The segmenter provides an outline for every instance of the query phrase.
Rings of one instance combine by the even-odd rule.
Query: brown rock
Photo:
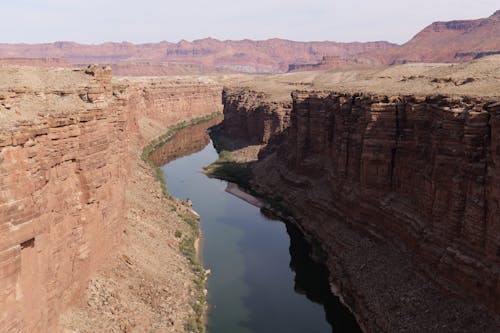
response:
[[[269,144],[259,155],[260,159],[254,166],[254,189],[288,204],[296,222],[307,237],[319,243],[328,255],[327,264],[331,274],[332,288],[338,291],[348,306],[352,308],[367,331],[411,331],[456,332],[495,331],[499,322],[499,237],[498,173],[496,161],[498,99],[436,96],[418,97],[407,95],[388,96],[375,94],[299,91],[292,94],[293,102],[288,129],[273,134]],[[243,89],[232,89],[224,100],[226,117],[222,125],[228,137],[241,140],[246,127],[265,128],[269,118],[257,110],[270,100],[255,98],[266,94]],[[256,139],[261,137],[263,131],[254,131]],[[254,127],[253,121],[261,123]]]

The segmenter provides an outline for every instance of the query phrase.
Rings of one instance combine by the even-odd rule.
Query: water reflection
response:
[[[202,150],[211,141],[207,131],[210,128],[222,122],[223,116],[221,115],[205,122],[187,127],[176,132],[173,138],[165,144],[152,152],[150,155],[150,160],[158,167],[162,166],[180,157]]]
[[[328,271],[324,265],[310,258],[318,256],[314,254],[322,251],[318,249],[315,249],[306,241],[298,228],[290,223],[286,223],[287,232],[290,237],[290,267],[295,273],[295,292],[303,294],[312,301],[323,305],[326,314],[326,318],[332,327],[332,332],[362,332],[359,327],[353,316],[347,308],[341,304],[340,300],[330,292]]]
[[[281,223],[274,223],[257,208],[225,192],[226,182],[206,177],[201,173],[202,167],[214,161],[218,156],[210,142],[205,130],[213,124],[201,124],[182,131],[153,155],[157,164],[171,162],[162,167],[171,194],[182,199],[189,197],[192,201],[194,209],[200,213],[203,238],[203,262],[212,272],[208,282],[209,295],[208,331],[212,333],[281,332],[359,332],[352,316],[329,291],[327,270],[322,266],[310,260],[311,248],[295,227]],[[172,161],[175,157],[190,154]],[[201,151],[192,154],[196,149]]]

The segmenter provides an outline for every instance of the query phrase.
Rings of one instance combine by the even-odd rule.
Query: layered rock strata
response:
[[[110,69],[89,68],[85,71],[65,72],[63,76],[50,71],[10,73],[11,84],[8,90],[2,85],[0,96],[2,122],[0,149],[0,282],[2,287],[0,297],[0,326],[3,332],[49,332],[56,328],[59,313],[82,292],[90,275],[106,258],[106,253],[112,253],[120,244],[125,208],[124,188],[125,184],[127,141],[125,132],[127,119],[121,98],[112,98]],[[53,86],[39,87],[40,74],[55,82]]]
[[[290,119],[291,103],[287,101],[268,102],[268,96],[264,93],[251,90],[241,89],[225,89],[222,93],[222,100],[224,107],[224,121],[221,125],[221,129],[224,133],[224,135],[229,137],[233,140],[242,142],[246,144],[259,144],[268,143],[271,137],[280,133],[289,126]]]
[[[114,82],[114,93],[118,96],[125,95],[127,99],[128,131],[129,144],[128,159],[130,170],[126,185],[127,215],[122,247],[118,249],[107,265],[94,274],[85,294],[84,301],[63,314],[61,321],[64,329],[83,333],[104,332],[144,332],[149,331],[184,332],[188,326],[194,331],[200,315],[198,306],[200,287],[194,281],[199,278],[192,269],[190,261],[180,253],[181,242],[196,236],[195,231],[186,221],[186,216],[192,216],[192,208],[169,196],[165,196],[156,172],[140,159],[144,146],[167,132],[178,123],[213,114],[221,109],[221,86],[206,78],[171,77],[163,78],[120,79]],[[177,132],[167,144],[154,153],[154,161],[161,163],[177,153],[185,152],[195,145],[208,139],[202,128],[211,124],[204,123]]]
[[[137,177],[130,177],[132,173],[142,175],[145,181],[154,184],[154,178],[143,174],[145,166],[138,166],[141,147],[179,121],[211,113],[220,109],[220,87],[211,81],[185,78],[126,81],[113,81],[111,69],[92,66],[84,70],[25,68],[6,66],[1,68],[0,93],[0,287],[0,332],[53,332],[58,330],[59,315],[71,305],[82,305],[82,296],[90,278],[107,262],[115,273],[120,271],[115,266],[115,255],[129,246],[130,239],[145,240],[136,226],[158,228],[157,220],[137,217],[139,209],[133,196],[137,194]],[[190,282],[179,281],[177,286],[165,283],[172,274],[162,271],[157,279],[162,281],[161,290],[150,289],[167,300],[171,289],[182,304],[170,302],[173,309],[189,307]],[[172,251],[159,265],[173,264],[182,272],[189,272],[189,263],[179,254],[178,246],[163,242]],[[118,274],[123,277],[135,272],[134,278],[149,287],[149,268],[141,263]],[[101,319],[109,321],[100,323],[111,330],[124,329],[113,318],[119,316],[114,308]],[[189,313],[180,310],[174,320],[171,326],[181,331]],[[128,320],[132,320],[140,302],[146,302],[141,295],[134,303],[135,310],[127,313]],[[152,235],[143,252],[154,253],[155,240]],[[152,318],[158,318],[160,309],[154,304],[147,309]],[[173,232],[161,229],[161,237],[174,239]],[[148,257],[139,250],[134,257],[147,263]],[[182,230],[182,220],[177,217],[169,217],[177,227]],[[161,203],[157,191],[150,191],[151,200]],[[156,325],[152,319],[144,322],[151,327]],[[141,196],[140,205],[149,202]],[[168,216],[152,211],[155,216]],[[128,231],[124,244],[124,230]],[[95,301],[88,300],[89,307]]]
[[[326,262],[331,274],[332,286],[353,310],[366,331],[456,332],[495,331],[498,327],[500,288],[499,268],[500,224],[498,208],[498,114],[500,107],[497,99],[435,96],[419,97],[408,95],[393,96],[324,92],[295,92],[293,96],[290,127],[272,138],[254,166],[253,189],[290,208],[295,221],[306,235],[319,243],[328,255]],[[240,107],[233,105],[234,99],[226,104],[226,110],[253,109],[242,103]],[[241,126],[224,122],[224,127],[233,127],[226,134],[242,133]],[[238,100],[247,101],[245,95]],[[253,128],[265,128],[262,124]],[[250,98],[256,93],[249,91]]]
[[[129,126],[130,136],[138,138],[138,144],[142,145],[163,134],[169,126],[185,121],[212,113],[222,111],[221,97],[222,87],[209,77],[196,77],[144,78],[136,79],[130,78],[121,80],[117,80],[116,87],[127,94],[127,105],[129,120]]]
[[[113,65],[121,75],[150,75],[175,74],[192,73],[193,69],[205,72],[224,71],[251,73],[273,73],[286,71],[288,64],[300,62],[313,63],[319,61],[325,55],[351,57],[363,52],[396,48],[396,44],[382,41],[374,42],[354,42],[350,43],[328,42],[298,42],[282,39],[271,39],[259,41],[248,40],[222,41],[210,37],[189,42],[184,39],[177,43],[165,42],[142,44],[134,44],[126,42],[118,43],[105,43],[97,45],[87,45],[70,42],[60,42],[41,44],[0,44],[0,53],[1,57],[59,58],[64,59],[73,64],[99,63]],[[165,63],[171,68],[165,68]],[[190,71],[189,66],[193,67]]]

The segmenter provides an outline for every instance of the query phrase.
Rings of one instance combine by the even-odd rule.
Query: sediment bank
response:
[[[0,131],[0,157],[2,164],[0,207],[1,232],[0,247],[0,282],[3,288],[0,304],[2,332],[36,331],[121,332],[144,331],[149,329],[183,331],[194,315],[193,302],[194,276],[189,262],[181,253],[176,230],[188,235],[192,231],[178,214],[191,211],[182,204],[163,196],[153,171],[140,158],[142,147],[176,123],[211,114],[220,109],[221,86],[206,78],[178,78],[113,80],[110,69],[93,66],[85,70],[29,68],[3,66],[0,87],[1,126]]]
[[[208,128],[221,120],[212,89],[219,89],[215,86],[207,86],[206,110],[198,109],[201,116],[190,119],[180,115],[164,117],[161,122],[158,115],[139,131],[132,146],[130,179],[127,194],[129,209],[125,244],[116,259],[110,259],[111,266],[100,271],[87,290],[87,306],[75,308],[64,314],[62,321],[67,329],[82,332],[106,331],[127,332],[138,332],[151,329],[181,332],[203,332],[205,307],[205,272],[200,263],[196,248],[199,237],[198,217],[189,205],[170,196],[157,166],[188,152],[199,144],[203,144],[204,138],[195,137],[198,127]],[[195,83],[192,97],[187,91],[190,81],[182,83],[186,99],[194,98],[197,104],[203,96],[199,85]],[[156,112],[176,112],[174,103]],[[146,103],[165,105],[165,101],[150,100]],[[160,126],[165,126],[163,134],[154,138]],[[169,126],[171,119],[184,119]],[[148,145],[140,146],[149,139]],[[170,92],[164,96],[172,97]],[[175,88],[168,83],[169,89]],[[138,290],[133,286],[141,286]],[[127,258],[124,264],[122,258]]]

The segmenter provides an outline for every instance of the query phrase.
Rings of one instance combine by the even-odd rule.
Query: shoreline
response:
[[[61,329],[78,332],[109,332],[117,328],[129,331],[145,331],[153,327],[160,327],[166,331],[206,333],[207,318],[206,283],[209,272],[202,265],[202,247],[203,237],[199,223],[199,215],[195,210],[168,194],[163,175],[160,170],[148,157],[151,152],[166,144],[182,130],[214,118],[215,113],[178,123],[168,127],[166,134],[143,144],[136,140],[130,150],[131,167],[130,178],[127,185],[128,216],[124,233],[124,245],[114,258],[109,260],[109,265],[96,273],[87,287],[84,303],[76,305],[61,315]],[[160,306],[167,303],[168,307]]]
[[[238,184],[227,181],[227,185],[225,191],[226,192],[258,208],[262,208],[267,206],[266,205],[263,201],[252,195],[246,192],[239,187]]]

